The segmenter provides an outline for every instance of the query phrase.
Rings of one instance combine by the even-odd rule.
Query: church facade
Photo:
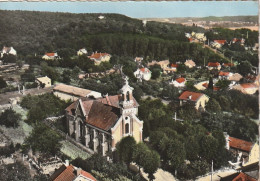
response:
[[[139,120],[137,116],[138,112],[138,105],[137,101],[133,98],[133,88],[129,86],[127,78],[125,80],[125,84],[120,91],[120,95],[108,96],[96,99],[85,98],[81,98],[74,102],[68,107],[66,109],[66,121],[67,131],[68,135],[88,148],[103,155],[105,155],[109,152],[114,150],[117,143],[124,137],[128,136],[132,136],[137,142],[141,142],[142,138],[143,122]]]

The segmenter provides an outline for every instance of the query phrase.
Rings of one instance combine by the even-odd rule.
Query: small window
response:
[[[129,123],[126,123],[125,126],[125,134],[128,134],[129,132]]]
[[[126,97],[127,101],[130,101],[130,95],[128,90]]]

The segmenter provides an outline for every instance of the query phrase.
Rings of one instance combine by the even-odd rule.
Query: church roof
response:
[[[82,98],[76,101],[66,108],[67,113],[71,115],[73,114],[73,108],[74,110],[78,107],[77,106],[81,107],[82,111],[86,118],[85,121],[88,124],[103,130],[108,131],[114,126],[120,117],[121,116],[119,103],[121,99],[121,95],[115,95],[113,96],[107,96],[103,98],[96,99]],[[138,104],[134,98],[134,107],[138,107]]]

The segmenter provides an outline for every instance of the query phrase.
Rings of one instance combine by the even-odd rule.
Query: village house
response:
[[[53,94],[63,100],[68,100],[75,101],[80,98],[83,97],[89,97],[98,98],[102,97],[101,94],[101,93],[94,91],[77,87],[64,84],[57,84],[53,89]]]
[[[58,54],[56,53],[45,53],[45,55],[41,57],[43,58],[41,59],[48,60],[54,60],[58,58]]]
[[[64,164],[51,175],[49,181],[97,181],[91,174],[85,171],[80,168],[78,168],[72,165],[68,165],[68,161],[67,159],[66,161],[67,163],[65,164]]]
[[[215,41],[211,42],[211,46],[214,48],[215,48],[219,49],[220,48],[225,44],[228,42],[225,40],[213,40]]]
[[[186,60],[184,64],[185,64],[185,66],[189,67],[187,68],[192,68],[196,66],[196,64],[193,60],[189,59],[191,60]]]
[[[166,74],[173,73],[177,71],[178,64],[176,64],[172,63],[171,65],[170,63],[170,66],[163,69],[163,73]]]
[[[36,78],[35,82],[38,84],[38,88],[39,87],[46,88],[44,87],[48,88],[46,87],[51,87],[51,79],[49,77],[45,76],[43,77]]]
[[[198,33],[192,32],[191,35],[192,38],[199,41],[199,42],[203,42],[207,40],[207,39],[204,33]]]
[[[187,103],[185,102],[193,103],[196,109],[199,110],[197,109],[202,108],[204,109],[206,104],[209,100],[209,97],[206,95],[202,93],[193,92],[189,91],[184,91],[179,97],[181,107],[184,103]]]
[[[219,74],[219,79],[222,80],[229,80],[229,76],[230,77],[234,74],[230,72],[226,72],[220,71]]]
[[[235,66],[234,65],[233,63],[223,63],[222,66],[226,68],[231,67]]]
[[[229,79],[232,83],[233,81],[233,84],[240,81],[241,77],[242,78],[244,77],[242,75],[238,73],[234,73],[233,75],[229,76]]]
[[[110,96],[106,95],[105,97],[96,99],[82,98],[76,101],[66,108],[66,112],[67,126],[68,135],[88,148],[103,155],[109,153],[115,149],[117,144],[122,138],[127,136],[131,136],[138,142],[142,142],[143,121],[140,121],[137,116],[138,110],[139,105],[133,96],[133,88],[129,86],[127,77],[125,80],[125,84],[120,91],[121,93],[118,95]]]
[[[77,54],[78,56],[87,55],[88,52],[87,51],[85,48],[81,48],[83,49],[79,49],[77,52]]]
[[[160,65],[160,66],[164,71],[167,67],[168,69],[169,62],[170,64],[169,60],[165,60],[157,62],[158,61],[153,60],[153,61],[148,63],[147,65],[148,67],[158,64],[156,65]]]
[[[252,83],[245,83],[241,84],[238,84],[233,86],[232,89],[238,90],[242,92],[244,94],[255,94],[256,92],[257,90],[258,92],[258,86],[256,84]]]
[[[186,81],[186,79],[182,77],[178,78],[177,79],[173,81],[173,79],[170,83],[170,85],[173,85],[175,87],[181,88],[185,87]]]
[[[208,70],[212,70],[215,69],[220,70],[221,68],[221,66],[219,62],[209,62],[207,68],[208,66]]]
[[[152,75],[150,70],[148,68],[144,68],[144,67],[142,68],[138,68],[134,73],[135,77],[140,81],[145,80],[147,81],[151,79],[151,75]]]
[[[241,38],[243,39],[234,38],[233,39],[230,43],[235,44],[236,43],[240,43],[238,44],[244,45],[245,41],[245,39]]]
[[[98,65],[102,62],[109,62],[111,57],[111,55],[107,53],[99,53],[95,52],[94,54],[93,52],[91,56],[89,56],[90,60],[94,61],[94,64],[97,65]]]
[[[143,62],[143,57],[135,57],[134,61],[139,64],[141,64],[142,60]]]
[[[237,157],[240,154],[238,153],[242,153],[241,158],[242,159],[237,161],[241,161],[242,165],[249,164],[253,163],[259,160],[259,146],[257,143],[253,143],[240,139],[229,136],[227,133],[224,133],[226,141],[226,149],[230,151],[231,151],[232,154]]]
[[[8,47],[4,46],[1,52],[1,59],[5,53],[6,54],[9,55],[7,54],[15,55],[16,57],[17,53],[16,50],[12,47]]]

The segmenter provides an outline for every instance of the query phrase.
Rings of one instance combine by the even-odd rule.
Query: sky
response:
[[[128,1],[124,2],[0,2],[0,9],[5,10],[19,10],[42,11],[59,12],[82,13],[116,13],[123,14],[130,17],[135,18],[151,18],[156,17],[160,18],[181,17],[196,17],[219,16],[228,16],[251,15],[258,15],[258,1],[193,1],[182,1],[184,2],[177,1],[147,2],[139,2]]]

